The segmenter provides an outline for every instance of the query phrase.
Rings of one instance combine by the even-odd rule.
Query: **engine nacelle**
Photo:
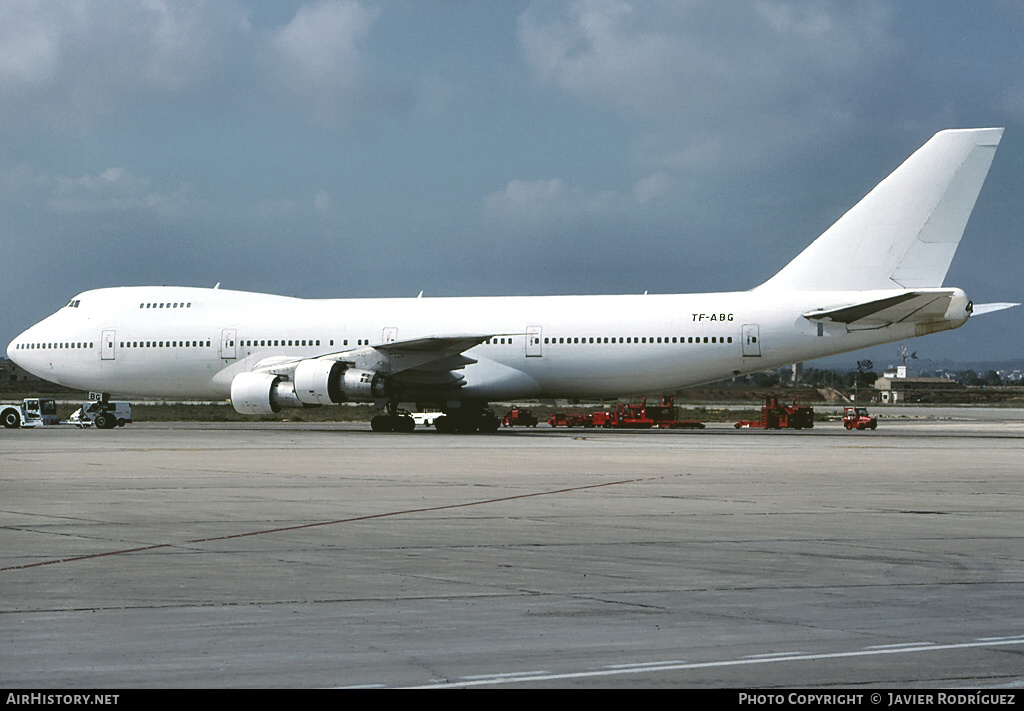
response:
[[[279,412],[282,407],[312,407],[356,401],[371,401],[390,397],[393,391],[393,385],[388,375],[372,371],[348,367],[343,363],[331,360],[309,359],[297,363],[291,382],[282,376],[266,373],[244,373],[234,376],[231,385],[231,401],[237,412],[244,414],[271,414]]]
[[[307,403],[323,405],[336,404],[343,401],[341,382],[347,366],[337,361],[318,359],[308,359],[298,363],[294,372],[295,393],[300,400]]]
[[[394,391],[394,386],[389,376],[374,371],[352,368],[348,368],[342,372],[339,384],[340,390],[344,401],[372,401],[377,399],[390,397]]]
[[[233,377],[231,385],[231,401],[234,408],[239,413],[256,415],[277,413],[284,407],[306,407],[306,405],[296,397],[293,383],[283,380],[280,376],[264,373],[243,373]]]
[[[312,405],[324,405],[355,401],[370,401],[391,396],[393,386],[388,376],[374,371],[352,368],[341,362],[323,359],[308,359],[298,363],[294,372],[294,391],[297,398],[303,402]]]

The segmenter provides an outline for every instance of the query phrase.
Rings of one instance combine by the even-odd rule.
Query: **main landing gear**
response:
[[[447,433],[471,433],[475,432],[490,433],[496,432],[500,427],[500,421],[491,410],[482,407],[469,407],[464,405],[462,408],[446,410],[445,415],[439,417],[434,420],[434,427],[438,432]]]
[[[387,404],[385,413],[373,417],[370,422],[372,430],[376,432],[386,431],[405,432],[412,432],[415,428],[415,421],[411,415],[407,412],[399,409],[397,401],[391,401]]]
[[[461,407],[444,409],[444,413],[433,420],[435,430],[442,433],[472,433],[476,432],[491,433],[498,431],[500,427],[500,419],[483,403],[462,403]],[[371,419],[371,429],[376,432],[412,432],[415,428],[415,420],[407,411],[399,409],[397,400],[387,403],[384,413],[377,415]]]

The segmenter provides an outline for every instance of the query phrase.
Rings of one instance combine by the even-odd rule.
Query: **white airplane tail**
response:
[[[1003,132],[1002,128],[944,130],[936,134],[785,267],[757,289],[832,291],[937,287],[941,286],[975,203]]]

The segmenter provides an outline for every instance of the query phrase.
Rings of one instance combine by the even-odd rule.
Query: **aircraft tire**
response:
[[[480,432],[489,433],[497,432],[500,427],[500,422],[496,417],[484,414],[481,418],[478,424],[478,428]]]
[[[372,418],[370,422],[372,430],[376,432],[392,431],[396,429],[394,420],[395,419],[387,415],[377,415]]]
[[[478,423],[468,418],[460,418],[457,422],[455,431],[461,434],[466,434],[475,433],[478,429]]]

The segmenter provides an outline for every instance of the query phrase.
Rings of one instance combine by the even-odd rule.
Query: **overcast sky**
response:
[[[81,290],[106,286],[156,284],[209,286],[311,297],[612,293],[744,290],[765,281],[939,129],[1005,125],[1004,138],[945,284],[963,287],[975,302],[1024,300],[1024,3],[1011,0],[892,2],[745,0],[523,2],[321,0],[316,2],[0,0],[0,344],[52,312]],[[957,331],[916,340],[909,346],[923,357],[969,360],[1023,358],[1024,307],[975,319]],[[877,366],[895,360],[895,345],[874,350]]]

